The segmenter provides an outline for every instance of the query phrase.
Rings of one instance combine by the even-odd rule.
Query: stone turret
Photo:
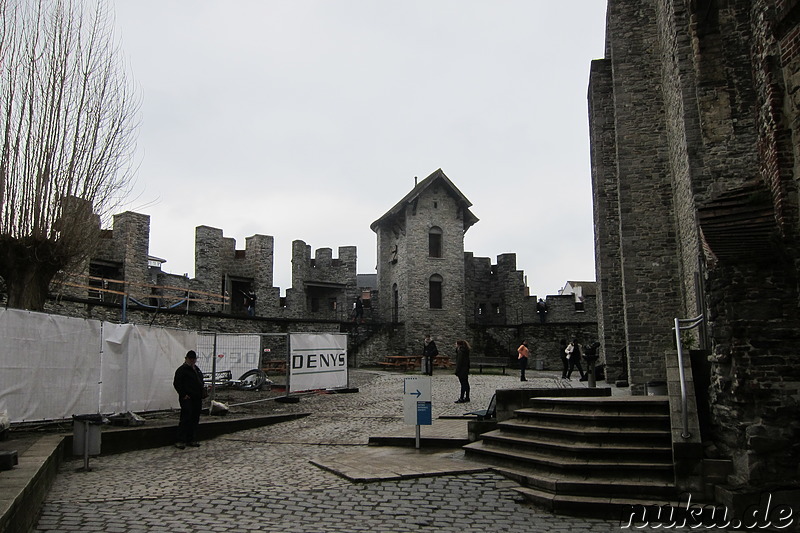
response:
[[[464,233],[478,220],[468,208],[472,205],[440,169],[420,182],[399,202],[371,226],[378,238],[378,280],[380,297],[380,315],[385,320],[405,324],[406,338],[405,343],[408,353],[416,353],[425,334],[431,333],[446,351],[456,340],[466,338],[464,248]]]

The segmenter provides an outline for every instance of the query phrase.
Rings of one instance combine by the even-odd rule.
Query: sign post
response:
[[[412,377],[404,378],[404,389],[403,393],[404,411],[404,418],[406,425],[416,425],[416,448],[420,449],[420,425],[432,425],[431,382],[430,377],[426,376],[420,377]]]

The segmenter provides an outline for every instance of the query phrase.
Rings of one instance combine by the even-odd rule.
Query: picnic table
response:
[[[439,355],[434,357],[434,368],[443,368],[445,369],[454,367],[454,363],[449,356],[443,355]]]

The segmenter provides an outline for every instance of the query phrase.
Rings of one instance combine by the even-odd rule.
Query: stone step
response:
[[[522,449],[514,449],[492,446],[482,441],[477,441],[463,447],[467,457],[477,457],[506,466],[513,465],[548,473],[567,473],[586,476],[601,476],[605,478],[622,478],[639,480],[656,479],[663,481],[670,481],[674,478],[672,461],[640,460],[623,461],[621,457],[610,459],[600,459],[580,457],[565,453],[552,453],[538,450]]]
[[[634,441],[642,445],[671,446],[671,437],[669,432],[665,429],[613,428],[602,426],[589,427],[572,425],[565,425],[556,420],[546,420],[536,423],[532,421],[524,421],[517,419],[511,419],[498,423],[497,428],[512,433],[516,433],[546,436],[552,439],[564,440],[575,443],[597,444],[601,445],[606,444],[625,443]]]
[[[521,487],[513,489],[520,494],[527,500],[554,513],[576,516],[588,516],[615,520],[619,520],[620,528],[633,527],[629,524],[641,523],[642,509],[663,509],[667,502],[663,499],[656,497],[638,497],[586,496],[563,494],[558,494],[529,487]],[[650,512],[650,521],[655,519],[655,512]],[[668,514],[668,510],[662,514],[665,518]],[[670,522],[662,517],[664,523]]]
[[[502,428],[481,434],[481,438],[488,446],[503,447],[516,450],[527,450],[545,452],[555,455],[566,454],[573,456],[595,459],[619,460],[624,462],[639,461],[656,461],[672,464],[672,449],[670,445],[644,445],[635,440],[626,442],[602,443],[578,441],[526,433],[510,432]]]
[[[495,471],[525,487],[557,494],[567,494],[575,496],[581,496],[617,498],[639,498],[658,499],[665,501],[676,496],[676,489],[673,482],[664,480],[646,479],[605,478],[601,476],[594,476],[590,478],[582,475],[566,474],[555,475],[516,467],[494,467]]]
[[[594,412],[599,414],[642,415],[657,413],[668,413],[670,403],[666,397],[651,397],[647,396],[625,397],[605,397],[536,397],[529,400],[529,406],[539,411],[578,412]]]
[[[520,422],[527,423],[557,423],[562,426],[567,427],[592,428],[647,429],[657,429],[670,431],[670,418],[668,412],[661,414],[620,414],[616,413],[606,414],[601,412],[555,411],[540,411],[534,408],[523,408],[515,411],[515,415]]]

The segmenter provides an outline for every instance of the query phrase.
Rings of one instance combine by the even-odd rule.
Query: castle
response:
[[[498,256],[496,264],[464,250],[464,233],[479,220],[470,210],[471,203],[440,168],[414,186],[410,192],[369,227],[377,234],[377,270],[375,274],[356,273],[357,249],[352,246],[339,247],[336,258],[331,248],[312,249],[300,239],[292,242],[292,285],[281,298],[279,288],[273,286],[274,237],[263,235],[248,236],[243,250],[220,229],[200,225],[195,232],[195,278],[162,272],[163,259],[149,256],[149,215],[127,212],[115,215],[112,229],[104,231],[101,247],[82,271],[63,278],[46,310],[69,315],[119,320],[121,307],[126,315],[122,319],[175,327],[231,332],[344,331],[352,334],[351,352],[359,365],[372,364],[391,354],[419,354],[424,336],[432,333],[444,354],[460,339],[467,339],[479,354],[515,359],[518,343],[527,337],[540,357],[558,361],[559,339],[577,337],[590,341],[597,338],[595,296],[587,281],[585,294],[547,295],[548,325],[543,328],[536,310],[537,297],[530,295],[523,272],[516,267],[516,254],[509,253]],[[360,297],[364,304],[364,323],[354,323],[351,314],[355,300]],[[246,295],[252,290],[256,295],[254,316],[248,316]]]
[[[734,492],[798,486],[800,455],[800,370],[797,365],[800,330],[798,263],[800,143],[800,3],[796,0],[612,0],[608,1],[605,58],[592,62],[589,95],[599,332],[612,379],[627,370],[633,390],[641,393],[649,380],[668,378],[666,361],[676,356],[673,319],[703,317],[700,329],[688,331],[706,457],[732,458],[733,469],[727,479]]]

